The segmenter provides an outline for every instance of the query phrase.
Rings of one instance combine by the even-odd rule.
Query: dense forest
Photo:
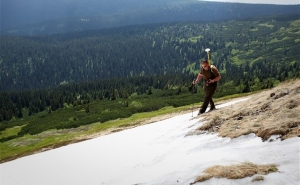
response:
[[[221,22],[201,22],[135,26],[80,32],[49,36],[34,36],[30,37],[20,36],[1,36],[0,65],[1,82],[0,91],[34,89],[55,87],[63,83],[90,81],[116,77],[127,77],[156,75],[189,74],[199,69],[199,60],[206,58],[205,48],[209,47],[211,51],[213,64],[229,75],[234,73],[235,77],[244,75],[247,71],[249,75],[260,72],[255,68],[269,70],[257,75],[262,79],[273,77],[291,65],[297,65],[299,57],[299,24],[298,15],[288,17],[266,18],[265,19]],[[276,70],[272,69],[276,66]]]
[[[137,112],[143,112],[157,110],[166,106],[181,106],[191,104],[195,101],[188,91],[188,87],[199,71],[201,59],[207,58],[205,48],[211,48],[210,56],[211,61],[220,71],[222,76],[216,97],[239,93],[243,93],[273,87],[275,83],[294,78],[299,78],[300,65],[299,38],[300,22],[297,15],[293,16],[267,17],[258,19],[225,21],[221,22],[198,22],[161,24],[134,26],[71,33],[45,36],[1,36],[0,65],[0,130],[24,124],[15,120],[27,119],[26,124],[18,134],[0,140],[5,141],[28,133],[35,134],[51,128],[72,128],[98,121],[103,122],[121,117],[127,117]],[[70,112],[60,115],[67,119],[56,121],[53,116],[54,111],[65,111],[72,110],[73,117]],[[34,114],[39,114],[38,119],[27,120]]]

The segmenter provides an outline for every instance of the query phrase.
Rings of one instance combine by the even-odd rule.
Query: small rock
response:
[[[275,93],[271,93],[270,96],[271,97],[275,96]]]

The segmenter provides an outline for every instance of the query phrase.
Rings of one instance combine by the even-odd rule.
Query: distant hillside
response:
[[[129,0],[125,1],[121,0],[108,1],[104,0],[89,0],[83,1],[77,0],[73,1],[63,0],[45,0],[47,1],[31,0],[26,1],[18,0],[13,1],[7,0],[1,1],[1,34],[24,35],[36,35],[62,33],[87,30],[117,27],[129,25],[134,25],[160,23],[180,22],[189,21],[215,21],[236,19],[255,18],[268,15],[280,15],[299,14],[299,9],[300,5],[277,5],[255,4],[229,3],[210,2],[194,0],[161,0],[147,1]]]
[[[265,79],[282,80],[299,75],[299,66],[300,22],[297,15],[291,16],[268,17],[256,19],[215,22],[198,22],[132,26],[99,30],[47,36],[24,37],[16,36],[1,36],[0,65],[0,77],[1,81],[0,90],[18,90],[48,88],[71,82],[93,81],[102,79],[161,75],[189,75],[198,73],[200,60],[206,58],[205,48],[211,48],[211,62],[220,69],[223,77],[222,83],[233,81],[238,85],[246,79],[253,82]]]

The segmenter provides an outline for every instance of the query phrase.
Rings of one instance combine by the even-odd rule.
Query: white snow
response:
[[[264,142],[253,134],[234,139],[217,137],[217,134],[206,134],[190,136],[185,135],[202,124],[201,118],[192,119],[192,113],[188,113],[165,120],[108,135],[37,154],[0,164],[0,185],[57,185],[61,184],[84,185],[130,185],[134,184],[161,185],[187,185],[194,181],[205,169],[214,165],[230,165],[248,162],[259,164],[268,164],[273,163],[278,164],[279,172],[267,174],[263,182],[251,182],[252,177],[236,180],[218,179],[214,178],[199,184],[228,184],[235,185],[258,184],[287,185],[300,184],[300,176],[299,171],[300,167],[299,158],[300,151],[299,144],[300,138],[293,138],[281,141],[274,136],[275,142]],[[221,108],[237,102],[233,101],[216,107]]]

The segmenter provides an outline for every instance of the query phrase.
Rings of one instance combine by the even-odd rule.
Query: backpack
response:
[[[216,66],[212,65],[210,65],[210,69],[213,76],[215,76],[213,72],[212,68]],[[203,69],[201,66],[201,73]]]

